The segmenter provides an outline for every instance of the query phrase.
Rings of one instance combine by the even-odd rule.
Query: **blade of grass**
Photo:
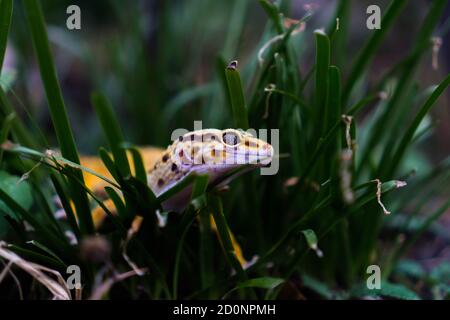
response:
[[[235,270],[240,281],[244,281],[248,280],[247,274],[243,269],[238,259],[234,250],[230,236],[230,232],[224,215],[223,210],[221,199],[217,196],[211,195],[208,202],[210,203],[215,223],[216,223],[219,238],[224,249],[226,259],[230,266]],[[253,297],[256,297],[256,294],[251,290]]]
[[[17,116],[12,123],[11,129],[15,139],[20,143],[29,147],[37,148],[37,144],[36,144],[34,139],[33,139],[23,123]],[[8,114],[15,113],[13,108],[2,87],[0,85],[0,106],[1,110],[0,110],[3,114],[3,116],[7,116]]]
[[[40,161],[45,159],[56,164],[63,165],[81,170],[93,175],[101,179],[115,187],[120,189],[120,186],[110,179],[88,168],[73,162],[51,152],[45,153],[45,154],[35,150],[20,145],[16,145],[12,145],[0,146],[4,150],[10,152],[16,153],[28,158],[33,159]],[[46,164],[46,162],[42,162]]]
[[[178,242],[175,260],[174,266],[173,279],[173,292],[172,296],[174,300],[178,298],[178,287],[179,275],[179,271],[181,260],[181,256],[183,251],[183,247],[187,233],[189,230],[196,217],[195,213],[190,220],[186,225],[182,233]]]
[[[316,123],[324,123],[321,127],[317,125],[315,136],[318,137],[325,133],[326,127],[326,121],[320,121],[326,112],[327,103],[328,101],[329,85],[328,72],[330,64],[330,44],[328,36],[321,30],[315,30],[314,33],[316,44],[315,69],[315,93],[314,102],[315,106],[313,112]]]
[[[41,76],[46,93],[53,125],[58,140],[62,155],[69,160],[79,164],[79,158],[72,131],[68,119],[62,94],[57,77],[50,48],[41,6],[37,0],[27,0],[23,2],[33,41],[38,60]],[[83,234],[94,234],[94,226],[90,211],[87,194],[75,184],[70,184],[70,192],[73,198],[80,224],[80,229]],[[83,177],[81,171],[77,169],[71,169],[78,178],[83,182]]]
[[[417,231],[415,231],[412,237],[408,238],[405,242],[394,255],[394,257],[392,260],[393,263],[397,262],[401,256],[403,256],[406,251],[422,236],[424,232],[428,230],[430,226],[444,214],[445,214],[450,207],[450,200],[446,202],[434,212],[429,216],[427,217],[425,221]]]
[[[259,2],[262,7],[270,18],[274,24],[276,30],[279,34],[283,33],[284,30],[279,11],[275,4],[272,3],[267,0],[259,0]]]
[[[390,161],[386,176],[390,176],[394,173],[397,168],[407,149],[410,145],[416,131],[423,119],[433,106],[437,100],[448,86],[450,85],[450,73],[437,87],[423,105],[420,109],[413,121],[405,133],[400,142],[391,162]]]
[[[46,246],[39,242],[35,240],[32,240],[27,242],[29,244],[35,246],[49,255],[60,263],[65,266],[65,263],[50,249]]]
[[[139,150],[134,147],[130,147],[126,149],[131,152],[133,160],[135,174],[136,178],[140,180],[144,183],[147,184],[147,172],[144,165],[141,153],[140,154]]]
[[[105,190],[109,197],[113,202],[117,210],[118,215],[123,218],[127,216],[126,206],[125,205],[121,198],[114,189],[106,185]]]
[[[43,254],[38,253],[34,250],[26,249],[20,246],[13,244],[8,245],[8,249],[15,252],[25,259],[29,260],[34,261],[38,263],[41,263],[48,267],[65,272],[67,271],[67,266],[65,263],[61,263],[61,259],[56,259]]]
[[[200,255],[201,287],[206,288],[211,285],[214,271],[212,262],[213,262],[212,240],[211,225],[211,214],[208,208],[202,208],[199,215],[200,219]]]
[[[258,288],[271,290],[274,289],[279,286],[285,282],[285,280],[281,278],[269,277],[262,277],[260,278],[256,278],[250,279],[239,284],[235,287],[223,295],[222,300],[226,299],[231,293],[239,289],[246,288]]]
[[[326,31],[330,38],[331,43],[332,55],[332,60],[336,66],[343,66],[344,61],[346,53],[346,47],[347,35],[350,24],[349,17],[350,19],[350,11],[352,3],[351,0],[340,0],[336,6],[336,10],[335,19],[332,20]]]
[[[440,0],[432,2],[427,14],[419,29],[420,31],[414,43],[414,47],[402,63],[403,68],[399,77],[398,83],[392,96],[379,118],[373,129],[370,133],[370,137],[368,142],[361,152],[360,163],[355,175],[359,176],[364,166],[370,163],[371,153],[383,139],[385,134],[392,131],[387,128],[398,125],[395,121],[401,111],[402,101],[408,91],[412,82],[413,76],[417,68],[421,58],[425,52],[432,45],[429,40],[443,10],[445,6],[445,1]],[[386,144],[380,164],[385,165],[391,155],[390,148],[390,144]],[[391,178],[386,176],[382,176],[376,171],[375,174],[382,179]],[[378,171],[385,170],[381,166]]]
[[[239,73],[237,69],[237,61],[232,61],[225,70],[225,73],[227,82],[229,98],[233,112],[234,122],[237,128],[245,130],[249,128],[247,112],[246,108],[244,95],[242,87]]]
[[[62,257],[68,261],[73,261],[73,256],[71,255],[72,249],[68,246],[67,246],[65,241],[63,241],[51,231],[40,223],[33,215],[23,208],[18,203],[2,190],[0,188],[0,199],[16,214],[23,219],[33,226],[38,233],[46,240],[46,244],[50,246],[58,246],[58,252]]]
[[[51,174],[51,179],[57,194],[60,200],[70,226],[72,231],[75,235],[78,241],[82,240],[81,239],[81,233],[74,214],[67,192],[61,181],[62,177],[58,176],[54,174]]]
[[[110,104],[105,96],[99,93],[93,93],[91,99],[91,100],[101,124],[116,163],[116,167],[119,168],[120,173],[125,177],[131,173],[126,152],[121,146],[124,141],[122,131],[121,133],[120,127],[114,114],[112,108]]]
[[[392,0],[382,19],[381,24],[381,28],[374,31],[366,43],[353,64],[346,83],[343,93],[343,104],[346,104],[354,86],[362,75],[369,64],[373,56],[385,37],[388,33],[396,19],[401,12],[407,1],[403,0]]]

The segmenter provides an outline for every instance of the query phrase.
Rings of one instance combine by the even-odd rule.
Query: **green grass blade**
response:
[[[132,155],[134,167],[135,174],[136,178],[140,180],[144,183],[147,184],[147,172],[143,162],[142,156],[138,149],[134,148],[135,147],[131,147],[126,149],[130,151]]]
[[[62,206],[64,210],[69,224],[73,232],[78,240],[81,240],[81,233],[78,226],[75,215],[72,208],[67,192],[60,181],[60,177],[53,174],[50,177],[61,202]]]
[[[399,261],[398,260],[407,250],[409,248],[422,236],[424,232],[428,230],[433,223],[437,220],[444,214],[445,214],[450,207],[450,200],[446,202],[434,212],[428,216],[419,229],[415,231],[413,235],[405,241],[405,242],[396,253],[393,260],[395,262]]]
[[[232,61],[227,67],[225,71],[228,89],[229,98],[233,112],[234,122],[237,128],[245,130],[249,129],[248,119],[245,101],[243,90],[239,73],[237,69],[237,62]]]
[[[110,104],[105,96],[99,93],[94,93],[91,100],[101,124],[104,132],[107,138],[109,146],[111,149],[116,165],[123,177],[130,175],[130,169],[127,157],[126,152],[121,146],[124,141],[122,131],[121,133],[120,127],[114,114],[112,108]]]
[[[346,52],[346,46],[347,36],[350,24],[350,13],[352,2],[351,0],[340,0],[336,6],[336,10],[335,19],[333,19],[325,32],[330,36],[332,52],[332,62],[338,66],[343,66],[345,62]]]
[[[35,246],[46,253],[53,258],[63,265],[65,265],[65,263],[50,249],[46,246],[39,242],[35,240],[30,240],[32,241],[28,241],[27,243],[33,246]]]
[[[34,139],[33,139],[23,123],[17,116],[11,125],[11,130],[15,139],[20,143],[28,147],[37,148],[37,144],[36,144]],[[8,115],[8,114],[15,113],[13,108],[5,92],[0,85],[0,119]]]
[[[208,175],[200,175],[196,177],[195,183],[194,183],[192,192],[191,199],[194,199],[200,196],[206,192],[208,184],[208,179],[209,179]]]
[[[217,196],[211,195],[209,199],[210,201],[212,213],[217,227],[219,237],[223,247],[225,254],[227,260],[230,265],[236,272],[238,276],[241,281],[245,281],[248,279],[246,273],[241,266],[239,261],[236,256],[232,243],[230,236],[230,231],[224,215],[223,210],[221,199]]]
[[[70,253],[72,252],[71,248],[66,245],[65,239],[61,239],[57,236],[53,232],[43,225],[36,218],[2,190],[0,188],[0,198],[12,211],[22,219],[26,221],[35,228],[35,229],[43,239],[45,239],[46,245],[53,246],[59,249],[58,252],[61,256],[69,261],[73,258]]]
[[[114,189],[106,185],[105,190],[109,197],[113,202],[117,210],[118,215],[123,218],[127,216],[127,212],[126,207],[120,196],[118,194]]]
[[[24,0],[26,14],[38,60],[41,76],[46,93],[53,125],[58,140],[62,155],[69,160],[79,164],[79,158],[72,132],[68,119],[64,102],[53,61],[41,6],[37,0]],[[77,185],[71,183],[70,191],[74,201],[80,223],[80,228],[83,233],[92,234],[95,230],[90,212],[88,198],[85,192]],[[76,169],[72,169],[78,178],[83,182],[83,177],[81,171]]]
[[[284,30],[282,22],[278,8],[272,3],[267,0],[259,0],[260,4],[274,24],[276,30],[279,34],[283,33]]]
[[[119,184],[122,180],[122,176],[120,174],[117,170],[117,168],[113,160],[105,149],[101,147],[100,149],[99,147],[99,154],[100,158],[111,175]]]
[[[10,244],[7,248],[18,254],[23,258],[27,260],[35,262],[60,271],[65,272],[67,271],[67,266],[65,263],[61,263],[61,259],[56,259],[43,254],[37,253],[36,250],[30,250],[14,244]]]
[[[383,17],[381,23],[381,28],[374,31],[372,35],[362,49],[353,65],[349,74],[343,94],[343,100],[344,104],[347,102],[353,88],[358,80],[362,75],[369,64],[373,56],[392,26],[398,16],[407,2],[404,0],[392,0]]]
[[[247,280],[243,282],[242,282],[232,289],[223,295],[222,300],[226,299],[230,294],[238,289],[249,288],[258,288],[271,290],[274,289],[279,286],[285,282],[285,280],[281,278],[269,277],[262,277],[258,278],[255,278]]]
[[[438,86],[433,92],[420,109],[416,116],[401,140],[390,164],[391,164],[388,171],[387,176],[391,176],[395,171],[404,155],[407,148],[410,145],[416,131],[426,114],[427,114],[444,91],[450,84],[450,73]]]
[[[315,94],[314,101],[315,107],[313,112],[316,123],[322,123],[326,124],[326,121],[320,121],[326,112],[329,88],[329,82],[328,75],[330,63],[330,44],[328,36],[321,30],[316,30],[314,33],[316,44],[315,69]],[[321,129],[318,125],[316,135],[317,137],[324,132],[325,128],[323,125]]]
[[[179,270],[181,262],[181,258],[183,251],[182,251],[185,240],[185,238],[192,224],[195,220],[195,215],[194,215],[187,224],[184,229],[179,239],[177,247],[175,261],[174,265],[173,280],[173,291],[172,295],[173,299],[177,299],[178,297],[178,288],[179,274]]]

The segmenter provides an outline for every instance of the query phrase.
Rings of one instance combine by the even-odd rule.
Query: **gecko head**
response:
[[[273,147],[265,141],[256,138],[250,134],[241,130],[231,129],[220,130],[216,129],[205,129],[187,133],[180,137],[169,146],[167,151],[155,165],[148,178],[149,184],[153,192],[158,196],[173,187],[190,174],[209,175],[209,187],[219,187],[225,185],[239,175],[251,169],[267,165],[271,162],[274,152]],[[165,210],[182,211],[190,200],[191,188],[187,188],[161,204]]]
[[[249,133],[241,130],[231,129],[220,130],[216,129],[207,129],[190,132],[180,137],[178,141],[174,142],[172,150],[172,159],[186,171],[201,173],[217,173],[246,166],[251,167],[258,167],[268,165],[272,160],[274,151],[272,146],[268,143],[255,137]]]

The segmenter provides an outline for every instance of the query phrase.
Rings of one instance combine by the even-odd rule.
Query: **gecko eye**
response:
[[[240,137],[236,134],[232,132],[227,132],[223,134],[222,138],[224,143],[230,146],[235,146],[240,143]]]

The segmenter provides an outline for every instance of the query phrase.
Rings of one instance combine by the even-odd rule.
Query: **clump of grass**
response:
[[[192,98],[204,94],[210,97],[204,106],[205,121],[216,127],[264,128],[280,130],[280,153],[290,155],[281,158],[280,172],[273,176],[247,175],[234,182],[226,195],[219,195],[207,189],[207,177],[191,176],[181,185],[156,198],[146,184],[145,170],[140,153],[127,143],[112,106],[105,94],[94,93],[91,100],[111,153],[100,147],[99,155],[115,181],[99,176],[112,185],[104,190],[115,205],[116,216],[84,182],[77,149],[53,61],[41,7],[37,0],[26,0],[24,7],[56,136],[61,154],[47,151],[19,117],[15,116],[8,94],[0,87],[1,173],[24,178],[20,183],[28,187],[18,190],[0,183],[0,225],[7,227],[8,248],[26,260],[52,269],[66,276],[67,265],[76,264],[82,268],[83,297],[115,297],[164,299],[179,298],[284,298],[288,287],[302,295],[311,290],[323,298],[349,298],[376,295],[410,299],[419,297],[408,281],[397,281],[396,273],[406,251],[450,206],[449,199],[431,213],[427,203],[439,194],[437,186],[447,181],[450,174],[448,159],[431,171],[411,175],[407,160],[423,132],[419,126],[450,83],[449,74],[435,88],[417,90],[415,73],[419,63],[431,48],[430,41],[446,1],[432,1],[411,50],[376,83],[362,90],[360,85],[383,41],[402,12],[406,1],[392,1],[382,20],[383,28],[373,32],[354,57],[348,57],[346,27],[350,22],[349,1],[339,1],[335,14],[326,30],[303,29],[311,15],[289,23],[281,13],[281,7],[264,0],[258,1],[268,17],[267,26],[251,61],[245,64],[226,63],[235,48],[242,24],[237,22],[230,30],[223,53],[217,60],[217,75],[206,87],[185,90],[169,108],[144,115],[148,126],[154,125],[161,131],[174,117],[173,109],[180,113]],[[189,184],[195,185],[191,204],[182,215],[162,212],[168,219],[166,227],[158,226],[156,214],[162,202]],[[112,245],[110,255],[102,261],[85,260],[80,243],[97,233]],[[117,272],[127,275],[132,268],[148,268],[148,273],[133,272],[134,277],[100,291],[95,279],[102,271],[105,279]],[[364,290],[367,265],[380,264],[384,281],[381,291]],[[233,251],[230,230],[236,235],[248,260],[256,255],[255,263],[243,269]],[[91,217],[92,208],[100,205],[108,215],[109,227],[96,231]],[[3,19],[0,31],[0,58],[5,51],[10,19]],[[308,58],[308,52],[299,52],[300,45],[315,56],[308,74],[300,74],[299,62]],[[63,221],[55,219],[56,207],[52,198],[57,194],[68,219]],[[1,0],[0,17],[11,17],[12,1]],[[245,11],[241,2],[236,0],[234,22],[242,21]],[[404,222],[395,232],[386,232],[396,217],[402,217]],[[143,216],[143,222],[139,231],[133,231],[133,218]],[[418,226],[411,230],[412,221],[421,213],[428,213]],[[213,235],[209,213],[213,213],[219,240]],[[371,114],[369,123],[362,123],[359,116],[362,111]],[[157,143],[170,133],[153,132]],[[132,154],[134,172],[126,154],[127,148]],[[32,288],[28,285],[25,295],[33,296]],[[140,119],[145,110],[135,106]],[[307,41],[306,33],[313,34],[314,41]],[[133,28],[133,38],[143,36]],[[76,241],[70,242],[67,233],[73,234]],[[387,249],[379,244],[382,237]],[[419,209],[410,211],[415,203]],[[389,86],[390,96],[384,96]],[[146,132],[154,128],[140,128]],[[337,17],[341,28],[336,28]]]

